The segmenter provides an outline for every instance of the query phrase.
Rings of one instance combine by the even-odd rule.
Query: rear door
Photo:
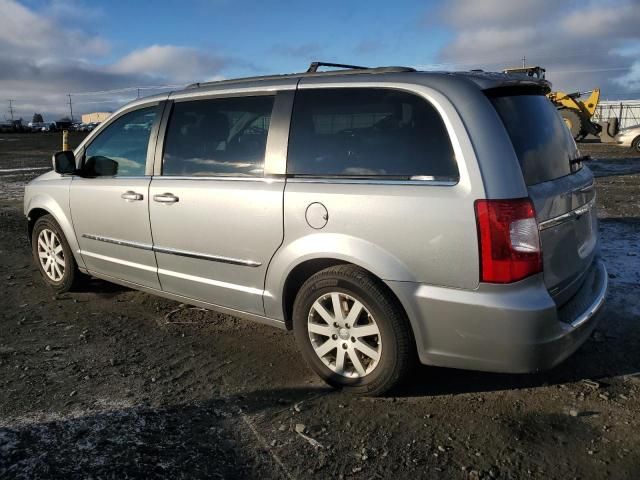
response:
[[[272,92],[268,94],[176,101],[170,114],[164,140],[161,165],[150,186],[150,216],[160,281],[163,289],[168,292],[251,313],[263,314],[264,277],[269,261],[282,242],[283,234],[283,201],[284,179],[264,174],[268,139],[274,136],[272,114],[277,96]]]
[[[563,304],[579,287],[584,274],[592,263],[597,247],[597,219],[595,207],[595,196],[594,179],[590,170],[579,161],[581,154],[557,110],[544,95],[507,95],[492,95],[492,101],[504,123],[518,157],[530,197],[534,203],[540,228],[545,284],[558,303]]]

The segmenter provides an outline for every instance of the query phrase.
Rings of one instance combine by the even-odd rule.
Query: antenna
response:
[[[14,110],[12,105],[13,101],[13,100],[10,99],[8,100],[9,104],[9,110],[12,122],[14,121]]]

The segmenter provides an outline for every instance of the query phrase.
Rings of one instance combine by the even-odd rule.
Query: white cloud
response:
[[[59,55],[66,56],[89,55],[103,55],[109,52],[110,47],[108,42],[102,38],[90,36],[78,30],[62,28],[50,19],[38,14],[13,0],[0,0],[0,52],[16,55]]]
[[[438,60],[449,67],[464,69],[481,68],[496,70],[521,64],[521,58],[525,56],[528,64],[546,66],[549,78],[554,84],[554,88],[571,91],[588,90],[597,86],[601,87],[605,96],[639,96],[640,77],[633,60],[638,56],[629,53],[630,47],[640,41],[640,6],[638,0],[563,1],[533,0],[508,1],[504,0],[450,0],[444,4],[440,13],[440,19],[454,31],[454,37],[441,49]]]
[[[113,72],[128,74],[142,74],[160,78],[186,82],[198,80],[220,70],[228,62],[225,58],[200,51],[193,48],[168,45],[155,45],[134,51],[121,59],[108,69]]]
[[[89,23],[101,17],[100,8],[87,7],[78,0],[52,0],[39,11],[29,8],[13,0],[0,0],[0,99],[12,99],[19,115],[28,120],[34,112],[44,113],[50,121],[68,113],[67,93],[91,92],[147,85],[191,83],[221,77],[221,71],[231,62],[228,58],[193,48],[170,45],[156,45],[135,50],[111,63],[105,61],[110,51],[110,44],[105,38],[68,26],[70,16],[87,16]],[[115,108],[138,94],[135,89],[125,94],[82,96],[74,97],[74,113]],[[155,92],[143,89],[142,95]],[[5,115],[1,108],[0,119]],[[75,22],[83,26],[87,22]]]

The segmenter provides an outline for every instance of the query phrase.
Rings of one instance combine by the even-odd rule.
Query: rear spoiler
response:
[[[484,92],[489,98],[497,97],[521,95],[547,95],[551,90],[551,86],[549,82],[543,81],[538,81],[534,82],[521,82],[507,83],[489,88],[484,90]]]
[[[524,75],[504,74],[506,73],[476,71],[464,72],[465,76],[489,95],[506,90],[516,92],[521,90],[525,91],[529,94],[548,94],[551,90],[551,82],[544,79],[540,79]]]

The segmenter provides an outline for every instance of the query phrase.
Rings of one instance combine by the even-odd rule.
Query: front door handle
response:
[[[139,193],[137,193],[133,191],[127,191],[122,194],[121,193],[121,198],[128,201],[139,201],[144,199],[143,195]]]
[[[164,193],[162,194],[158,194],[153,196],[153,200],[156,202],[163,203],[171,204],[169,203],[175,203],[179,201],[179,197],[176,196],[171,193]]]

